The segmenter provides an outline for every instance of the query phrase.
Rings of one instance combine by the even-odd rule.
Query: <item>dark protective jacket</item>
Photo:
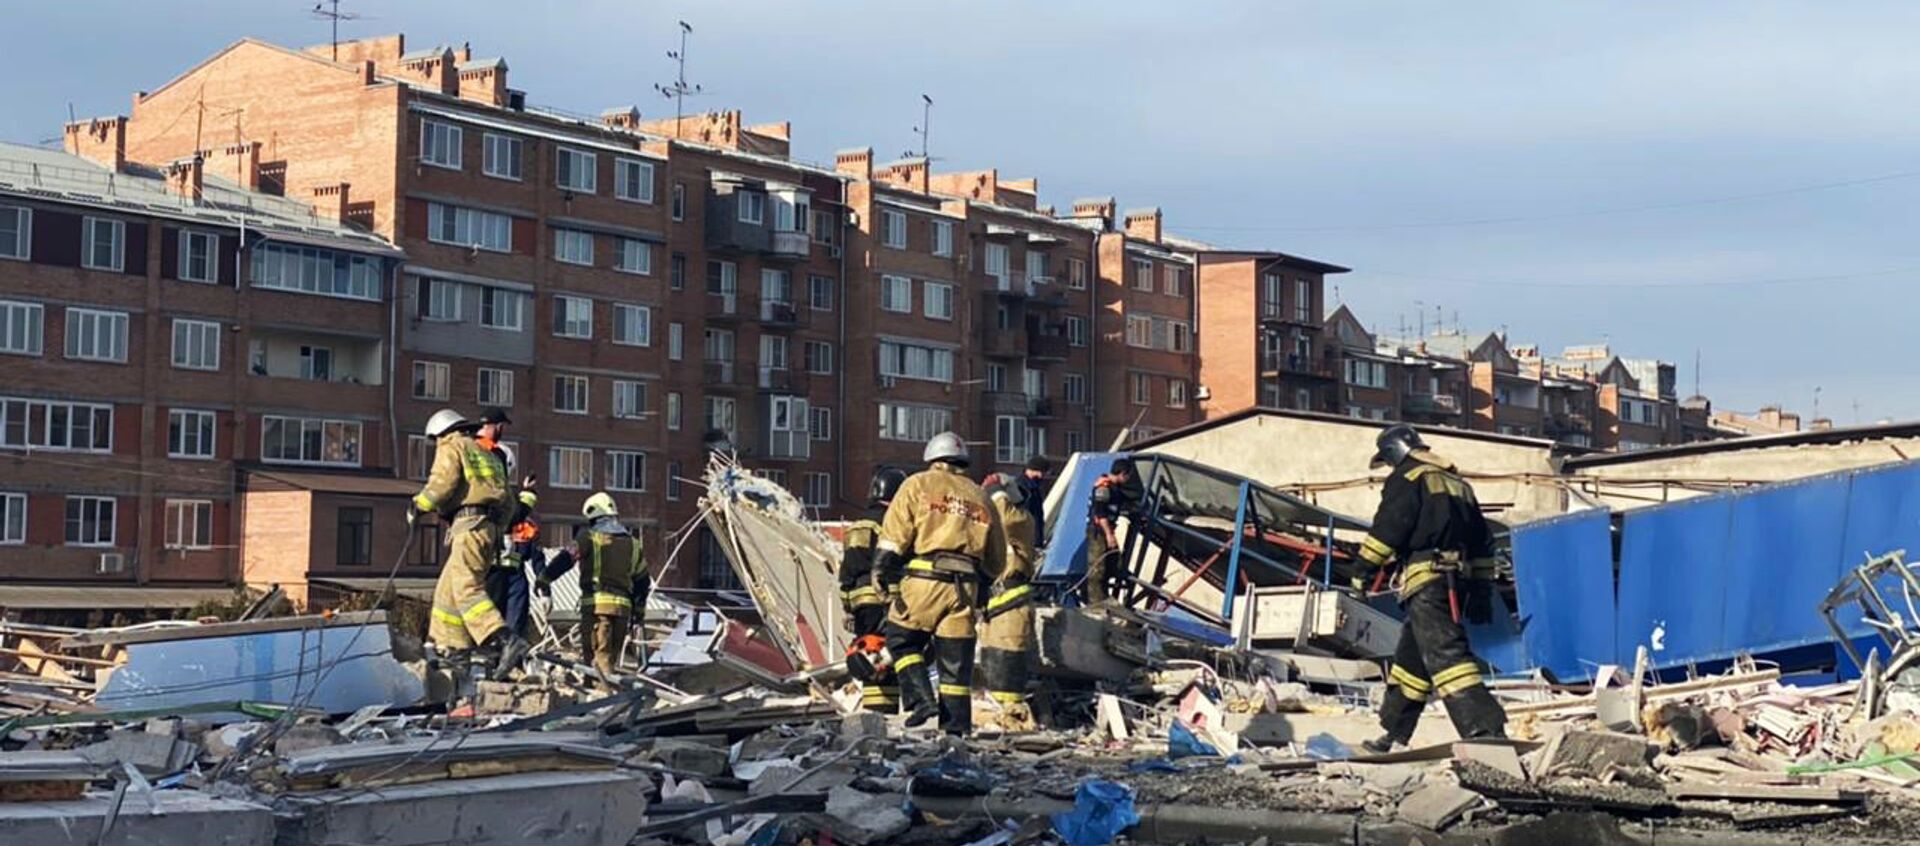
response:
[[[646,562],[641,541],[615,520],[604,518],[582,527],[576,534],[575,543],[579,558],[582,611],[590,609],[600,614],[629,613],[636,603],[644,603],[648,586]]]
[[[874,572],[875,552],[885,508],[877,505],[869,508],[865,515],[848,526],[843,536],[843,551],[839,572],[840,588],[844,605],[848,611],[870,605],[885,605],[886,597]]]
[[[1016,483],[1022,493],[1023,500],[1021,506],[1030,515],[1034,528],[1035,536],[1033,545],[1037,548],[1045,544],[1045,529],[1044,502],[1049,486],[1046,479],[1029,477],[1023,473],[1018,479]]]
[[[1394,467],[1383,488],[1382,499],[1360,551],[1361,561],[1374,567],[1399,566],[1399,594],[1403,600],[1429,584],[1442,580],[1449,565],[1459,565],[1461,574],[1470,577],[1492,577],[1494,565],[1493,537],[1470,485],[1461,478],[1451,463],[1425,450],[1413,452]]]

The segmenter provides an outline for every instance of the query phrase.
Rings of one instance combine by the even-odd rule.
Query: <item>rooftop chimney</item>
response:
[[[508,97],[507,78],[508,69],[504,60],[499,58],[476,60],[468,58],[459,62],[457,74],[457,94],[462,99],[497,107],[506,107]]]
[[[929,176],[930,172],[928,160],[921,158],[914,158],[892,163],[885,166],[874,176],[876,180],[917,193],[925,194],[930,192]]]
[[[1132,210],[1125,215],[1124,226],[1126,234],[1130,237],[1157,243],[1161,241],[1162,227],[1162,215],[1158,206],[1144,209]]]
[[[872,179],[872,165],[873,153],[871,147],[840,150],[836,153],[835,168],[837,172],[863,181]]]
[[[258,191],[260,187],[260,171],[259,152],[262,145],[258,142],[241,142],[243,143],[222,145],[211,150],[203,166],[206,173],[222,178],[229,179],[248,191]]]
[[[126,159],[126,129],[128,118],[124,116],[106,117],[68,123],[65,127],[65,150],[117,172],[123,169]]]
[[[312,188],[312,201],[315,212],[321,217],[343,224],[348,223],[349,209],[350,183],[342,182],[333,184],[319,186]]]
[[[168,190],[173,193],[186,198],[197,204],[201,201],[203,194],[203,158],[197,152],[192,158],[174,162],[163,168]]]
[[[1072,205],[1071,218],[1098,218],[1101,222],[1101,230],[1106,231],[1112,228],[1116,211],[1116,202],[1111,196],[1103,198],[1086,198],[1075,200]]]
[[[641,115],[636,106],[629,106],[609,108],[601,112],[600,117],[603,124],[609,127],[628,130],[636,130],[640,127]]]

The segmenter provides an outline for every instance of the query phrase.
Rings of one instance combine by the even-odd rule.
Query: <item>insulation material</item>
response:
[[[707,492],[702,501],[705,522],[762,614],[767,635],[797,670],[817,669],[840,659],[845,653],[847,637],[843,625],[837,569],[842,547],[806,517],[805,506],[785,488],[746,469],[718,453],[710,462],[705,477]]]

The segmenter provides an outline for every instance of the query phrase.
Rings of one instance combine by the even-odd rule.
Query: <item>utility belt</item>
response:
[[[497,524],[504,523],[507,516],[505,505],[483,505],[477,504],[461,506],[453,511],[452,517],[453,521],[469,520],[482,521]]]
[[[1415,553],[1408,557],[1398,576],[1399,595],[1406,597],[1428,584],[1445,579],[1478,579],[1491,580],[1497,577],[1497,561],[1492,558],[1467,558],[1464,552],[1457,550],[1430,550]]]
[[[972,581],[977,578],[978,562],[974,557],[955,552],[937,552],[911,560],[906,567],[906,576],[910,578],[921,578],[952,582]]]
[[[990,588],[990,595],[983,612],[984,619],[990,621],[1003,614],[1031,604],[1034,598],[1032,585],[1023,581],[997,583]]]
[[[872,584],[862,584],[857,587],[841,592],[843,602],[847,607],[856,608],[874,605],[884,605],[887,601],[887,596],[882,590]]]

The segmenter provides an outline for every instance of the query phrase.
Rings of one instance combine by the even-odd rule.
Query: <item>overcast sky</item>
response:
[[[1920,3],[1432,3],[1276,2],[1214,3],[613,2],[349,1],[342,38],[404,31],[411,45],[470,42],[479,56],[503,56],[531,102],[583,112],[636,103],[646,115],[672,114],[651,86],[670,78],[680,18],[695,26],[688,76],[707,90],[689,109],[743,108],[750,122],[793,121],[796,157],[829,162],[834,149],[871,145],[883,159],[916,147],[921,93],[934,97],[931,144],[938,169],[998,167],[1007,178],[1039,177],[1043,203],[1113,194],[1123,208],[1161,205],[1171,231],[1224,245],[1277,249],[1355,268],[1329,284],[1377,332],[1443,321],[1551,350],[1609,340],[1620,354],[1679,362],[1683,396],[1696,384],[1718,407],[1747,410],[1778,401],[1843,422],[1920,417],[1920,242],[1909,228],[1920,191],[1920,50]],[[30,144],[57,137],[70,105],[81,117],[127,112],[132,90],[153,88],[234,39],[250,35],[294,46],[326,42],[328,30],[303,1],[87,2],[15,4],[8,14],[6,74],[0,76],[0,138]]]

